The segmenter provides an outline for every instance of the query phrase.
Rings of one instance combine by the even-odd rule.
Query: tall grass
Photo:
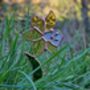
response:
[[[28,30],[29,28],[29,24],[26,23],[30,21],[26,19],[25,25],[24,27],[20,26],[22,25],[22,22],[18,22],[16,23],[13,17],[11,18],[6,17],[2,24],[1,22],[0,33],[0,90],[90,90],[90,50],[88,49],[81,50],[78,55],[74,55],[67,60],[67,53],[73,53],[69,50],[70,48],[70,46],[66,44],[63,44],[60,48],[59,50],[52,54],[47,57],[47,53],[45,53],[39,57],[37,57],[39,61],[40,59],[42,69],[44,74],[42,78],[35,82],[32,80],[32,76],[35,71],[40,68],[39,66],[36,70],[32,71],[32,68],[30,63],[27,59],[24,54],[25,51],[30,51],[31,49],[30,44],[23,40],[20,30]]]

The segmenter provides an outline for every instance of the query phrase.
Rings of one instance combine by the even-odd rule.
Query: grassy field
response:
[[[30,52],[32,48],[31,46],[30,48],[30,42],[28,42],[23,39],[22,32],[26,31],[30,29],[30,25],[29,20],[31,19],[26,18],[24,24],[22,23],[24,22],[18,21],[16,22],[12,16],[12,18],[6,17],[4,21],[2,22],[0,22],[0,90],[90,90],[90,50],[89,48],[81,49],[82,50],[75,52],[77,51],[72,52],[70,44],[66,43],[63,43],[61,47],[56,51],[52,54],[44,53],[36,58],[40,61],[41,65],[41,67],[39,66],[36,70],[32,71],[32,67],[30,63],[26,57],[24,53],[25,52]],[[35,71],[39,68],[42,68],[43,72],[43,77],[38,80],[34,82],[32,79],[32,76]],[[78,34],[80,34],[79,31]]]

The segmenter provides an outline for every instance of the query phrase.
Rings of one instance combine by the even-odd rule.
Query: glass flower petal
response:
[[[45,22],[44,21],[41,17],[37,16],[33,16],[31,22],[32,27],[36,26],[37,27],[43,32],[45,30],[44,25],[45,27]]]
[[[36,42],[33,42],[31,48],[32,46],[32,53],[36,55],[37,56],[38,56],[44,52],[45,44],[46,43],[42,40],[40,40]]]
[[[23,34],[24,39],[26,40],[35,41],[33,40],[37,40],[42,37],[41,36],[41,35],[37,30],[33,29],[29,31],[28,31]]]
[[[50,40],[53,33],[52,31],[48,31],[50,32],[45,32],[42,37],[45,41],[49,41]]]

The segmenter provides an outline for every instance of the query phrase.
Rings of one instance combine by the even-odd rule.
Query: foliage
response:
[[[37,57],[40,61],[41,62],[41,66],[44,72],[44,76],[42,78],[35,82],[32,81],[32,75],[34,72],[32,69],[30,64],[24,55],[24,51],[29,51],[30,49],[28,48],[31,48],[29,43],[27,43],[22,39],[22,35],[20,35],[19,30],[20,26],[18,26],[18,30],[14,27],[19,24],[17,22],[16,24],[13,18],[10,18],[9,20],[8,16],[3,23],[5,28],[3,29],[3,33],[1,28],[0,31],[2,32],[1,36],[2,35],[0,41],[0,89],[3,90],[23,90],[51,90],[49,89],[56,90],[88,90],[90,87],[90,55],[88,55],[90,52],[90,50],[88,49],[83,50],[77,55],[73,54],[75,55],[71,57],[70,56],[68,60],[66,57],[67,57],[67,53],[69,53],[72,51],[67,51],[71,48],[67,44],[62,46],[59,50],[54,53],[55,54],[49,55],[47,54],[49,53],[45,53],[39,57]],[[37,69],[40,68],[39,66]],[[15,24],[15,26],[13,25]],[[48,57],[46,56],[48,55]]]
[[[10,13],[10,11],[8,15],[4,16],[6,17],[1,21],[0,22],[0,90],[89,90],[90,88],[90,48],[86,48],[85,45],[86,44],[85,39],[85,32],[84,26],[82,20],[78,20],[74,18],[71,18],[70,13],[71,15],[70,11],[68,16],[70,17],[68,18],[63,18],[63,21],[60,21],[60,23],[57,23],[55,28],[59,28],[63,34],[64,36],[64,40],[62,44],[55,52],[51,54],[47,52],[42,53],[40,56],[36,57],[37,61],[38,59],[41,65],[35,69],[33,70],[31,63],[29,62],[24,53],[27,51],[27,52],[31,52],[32,50],[32,46],[31,48],[32,43],[31,42],[27,42],[23,37],[23,33],[30,30],[30,18],[32,14],[32,10],[30,13],[25,13],[27,14],[25,17],[16,19],[15,14],[17,12],[13,12],[13,14]],[[35,82],[32,80],[33,74],[39,70],[41,67],[43,72],[43,77],[36,81]],[[61,17],[62,18],[59,13],[58,20],[59,21]],[[62,1],[61,0],[58,0],[58,1]],[[63,1],[65,1],[66,0],[62,0]],[[70,6],[68,5],[67,5],[68,7]],[[53,3],[52,6],[53,8]],[[74,21],[77,20],[76,22]]]

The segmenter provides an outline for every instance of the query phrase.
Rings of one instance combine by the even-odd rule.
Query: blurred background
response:
[[[67,0],[69,1],[63,0],[0,0],[0,14],[2,10],[6,15],[6,13],[11,11],[11,13],[15,10],[13,9],[17,10],[17,13],[19,10],[19,14],[22,16],[26,14],[27,10],[28,7],[30,12],[31,13],[35,12],[36,13],[45,14],[49,12],[49,10],[53,9],[52,10],[56,13],[56,16],[62,20],[63,18],[67,18],[69,19],[73,18],[73,17],[78,19],[81,20],[81,15],[83,11],[82,12],[82,8],[87,8],[85,9],[88,16],[90,16],[90,9],[89,11],[90,7],[90,1],[88,0]],[[85,14],[85,11],[84,12]]]
[[[36,14],[40,14],[38,15],[44,16],[51,10],[53,10],[56,16],[57,20],[56,28],[60,28],[64,35],[65,35],[66,41],[67,42],[69,43],[71,47],[75,47],[77,51],[77,49],[79,49],[89,47],[90,39],[90,0],[0,0],[0,21],[4,21],[2,20],[7,16],[11,17],[11,15],[12,17],[13,15],[17,22],[19,20],[23,20],[27,17],[25,16],[31,16],[35,13]]]

